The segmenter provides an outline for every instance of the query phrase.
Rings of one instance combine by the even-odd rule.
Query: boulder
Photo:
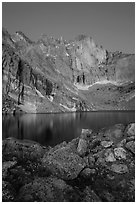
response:
[[[86,168],[82,170],[80,174],[80,176],[81,176],[86,179],[91,179],[93,175],[97,174],[96,173],[96,170],[94,169]]]
[[[63,147],[60,149],[58,149],[49,155],[45,157],[43,157],[42,162],[43,168],[50,171],[52,174],[57,176],[60,178],[67,180],[75,179],[86,165],[86,164],[82,158],[78,155],[73,152],[72,151],[68,146],[67,147]]]
[[[114,197],[109,191],[105,190],[102,189],[102,190],[100,197],[104,200],[102,201],[113,202],[115,201],[115,199]]]
[[[67,202],[71,201],[72,197],[72,196],[74,193],[73,188],[67,184],[66,183],[66,182],[61,179],[54,177],[50,177],[44,178],[44,177],[42,178],[37,178],[32,182],[23,186],[20,190],[17,199],[17,201],[24,202]]]
[[[107,149],[105,152],[104,157],[105,155],[105,161],[108,162],[112,162],[116,161],[116,160],[113,153],[111,149]]]
[[[15,166],[17,163],[17,161],[5,161],[7,162],[3,162],[2,165],[2,178],[5,179],[8,175],[8,170]]]
[[[81,139],[80,137],[77,149],[78,154],[81,156],[85,156],[85,155],[88,150],[88,144],[86,140],[85,139]]]
[[[93,189],[92,191],[88,185],[84,190],[83,194],[84,192],[84,197],[82,201],[83,202],[101,202],[102,201],[99,197],[94,191]]]
[[[82,129],[81,133],[80,138],[83,139],[87,140],[91,138],[90,137],[93,131],[89,129]]]
[[[132,123],[128,125],[126,129],[127,131],[127,136],[131,137],[129,136],[135,136],[135,123]]]
[[[40,144],[30,141],[23,141],[13,138],[7,138],[5,141],[3,149],[3,157],[5,157],[12,160],[13,158],[14,157],[15,157],[21,160],[31,160],[35,161],[40,159],[45,154],[46,150],[46,149],[41,146]]]
[[[127,165],[123,164],[112,164],[110,170],[116,173],[121,174],[128,173],[129,171]]]
[[[123,147],[126,143],[126,141],[128,140],[125,139],[121,140],[118,144],[117,142],[117,147]]]
[[[123,132],[125,128],[126,127],[122,124],[117,124],[113,126],[109,129],[107,130],[106,130],[104,134],[105,136],[113,139],[114,138],[118,138],[116,139],[121,138],[123,137]]]
[[[101,144],[103,147],[107,148],[112,146],[113,142],[114,141],[102,141]]]
[[[116,148],[114,150],[114,154],[117,159],[126,159],[126,150],[121,147]]]
[[[134,155],[135,153],[135,142],[133,141],[128,142],[125,146],[128,150],[130,150]]]

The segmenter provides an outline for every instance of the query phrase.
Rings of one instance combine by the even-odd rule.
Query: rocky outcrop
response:
[[[69,148],[67,147],[63,147],[60,149],[58,149],[47,156],[42,160],[44,167],[45,168],[52,172],[52,174],[61,178],[65,180],[69,180],[77,178],[77,177],[80,172],[86,165],[82,159]]]
[[[3,192],[3,201],[16,202],[71,202],[135,202],[135,151],[134,153],[135,138],[131,136],[135,135],[134,127],[136,125],[133,123],[125,126],[121,124],[118,124],[112,127],[104,128],[95,132],[91,130],[83,129],[80,136],[68,143],[64,142],[53,147],[43,147],[35,142],[35,144],[30,141],[21,141],[10,138],[3,141],[3,167],[2,171],[3,177],[3,182],[2,186]],[[82,147],[84,149],[81,155],[78,149],[82,150]],[[84,145],[80,142],[82,140],[84,140]]]
[[[123,109],[134,109],[134,91],[135,87],[134,82],[135,81],[134,76],[135,67],[134,62],[134,55],[119,53],[121,52],[110,53],[102,47],[96,45],[92,38],[82,35],[77,37],[75,40],[68,42],[62,39],[56,39],[43,35],[37,42],[33,42],[30,40],[20,31],[13,35],[11,35],[3,28],[2,55],[2,68],[3,90],[3,112],[12,112],[19,109],[25,112],[37,113],[75,111],[106,110],[110,109],[114,110]],[[110,93],[114,97],[109,99]],[[10,108],[6,105],[8,100]],[[98,85],[103,90],[99,91]],[[10,105],[10,100],[12,101],[12,105]]]

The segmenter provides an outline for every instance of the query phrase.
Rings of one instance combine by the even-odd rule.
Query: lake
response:
[[[85,112],[71,113],[49,114],[28,114],[12,116],[10,115],[3,115],[2,120],[2,135],[3,139],[10,137],[13,137],[24,140],[22,139],[32,140],[38,142],[43,145],[47,145],[54,146],[64,141],[70,141],[80,135],[82,128],[97,130],[101,128],[110,126],[119,123],[127,124],[135,121],[135,111],[104,111],[102,112]]]

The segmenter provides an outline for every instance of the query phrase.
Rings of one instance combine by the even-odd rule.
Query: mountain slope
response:
[[[120,52],[111,53],[99,46],[97,46],[91,37],[80,35],[72,41],[67,42],[61,38],[57,39],[43,35],[37,42],[33,42],[26,37],[22,32],[17,32],[13,35],[10,35],[6,29],[3,29],[2,38],[3,36],[2,47],[2,62],[3,92],[3,112],[14,112],[22,110],[23,112],[36,113],[56,112],[77,111],[104,110],[134,110],[134,99],[135,81],[134,77],[135,67],[135,62],[134,55],[130,54],[124,54]]]

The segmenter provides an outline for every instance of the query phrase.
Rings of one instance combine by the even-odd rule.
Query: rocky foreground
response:
[[[40,144],[32,142],[18,140],[10,138],[3,140],[3,167],[2,171],[3,177],[2,187],[3,191],[2,197],[3,201],[42,202],[61,202],[63,201],[68,202],[72,201],[83,202],[120,202],[135,201],[135,124],[133,123],[126,126],[122,124],[118,124],[112,127],[106,129],[104,128],[96,132],[87,129],[83,129],[79,138],[74,139],[68,143],[64,142],[54,147],[55,148],[41,146]]]

